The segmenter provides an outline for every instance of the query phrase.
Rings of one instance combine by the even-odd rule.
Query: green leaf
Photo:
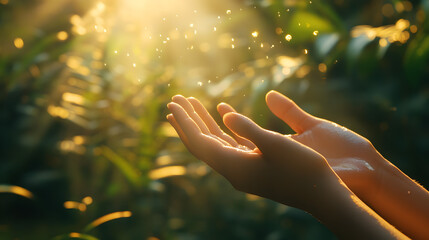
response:
[[[104,147],[101,147],[102,153],[102,155],[112,162],[112,163],[118,167],[118,168],[130,182],[136,186],[140,186],[141,184],[140,177],[140,173],[136,171],[136,169],[127,161],[119,155],[114,152],[113,150],[106,146],[102,146]]]
[[[404,62],[405,68],[405,73],[407,77],[409,83],[413,86],[417,86],[423,79],[424,74],[427,70],[429,62],[429,36],[421,35],[413,40],[409,45],[406,51],[406,54]]]

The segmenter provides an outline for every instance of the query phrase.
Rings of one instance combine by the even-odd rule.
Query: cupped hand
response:
[[[318,199],[325,195],[333,185],[342,185],[341,181],[329,166],[325,158],[315,150],[291,138],[262,128],[246,117],[235,112],[223,113],[224,124],[235,134],[235,138],[223,132],[201,103],[196,98],[186,98],[177,94],[167,106],[171,112],[167,117],[190,152],[198,158],[204,161],[214,169],[228,179],[236,189],[271,199],[275,201],[306,210],[310,209],[315,203],[314,199]],[[223,110],[221,105],[219,110]]]
[[[266,97],[266,102],[270,110],[292,128],[297,133],[289,136],[296,141],[308,147],[321,154],[328,162],[331,167],[345,183],[348,187],[360,197],[370,195],[377,188],[376,184],[379,171],[384,165],[388,164],[375,149],[367,139],[348,129],[330,121],[315,117],[305,112],[290,99],[283,95],[275,91],[270,91]],[[218,106],[218,111],[222,116],[235,110],[229,105],[223,103]]]

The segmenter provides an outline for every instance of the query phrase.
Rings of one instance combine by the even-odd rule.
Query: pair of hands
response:
[[[219,104],[217,110],[223,118],[224,124],[233,132],[232,136],[224,133],[202,104],[195,98],[186,98],[178,94],[172,98],[173,102],[168,104],[168,108],[172,113],[167,118],[191,153],[208,164],[230,181],[236,189],[264,197],[311,212],[316,200],[328,191],[329,185],[345,183],[353,192],[368,195],[374,187],[371,183],[377,177],[376,170],[383,163],[378,156],[377,152],[368,140],[357,134],[332,122],[312,116],[301,109],[291,100],[277,92],[271,90],[266,97],[266,102],[270,110],[292,128],[297,133],[293,135],[284,135],[261,128],[250,119],[238,113],[230,106],[224,103]]]

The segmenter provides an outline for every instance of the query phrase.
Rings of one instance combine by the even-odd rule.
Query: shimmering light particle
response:
[[[24,42],[22,38],[19,37],[14,39],[14,43],[15,47],[19,49],[23,48],[24,44]]]
[[[68,37],[68,33],[65,31],[61,31],[57,33],[57,39],[61,41],[63,41],[67,39]]]
[[[313,30],[313,35],[316,36],[319,34],[319,31],[315,30],[314,32]]]
[[[227,10],[226,12],[228,15],[232,13],[231,10]]]
[[[327,71],[327,65],[323,63],[320,63],[318,66],[319,71],[323,73]]]
[[[252,32],[252,36],[255,38],[258,37],[259,33],[257,31],[253,31],[255,32]]]
[[[292,35],[288,34],[285,36],[285,40],[290,41],[292,40]]]

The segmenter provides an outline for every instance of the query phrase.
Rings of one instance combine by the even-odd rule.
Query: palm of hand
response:
[[[267,105],[274,114],[295,130],[298,133],[289,137],[321,154],[328,162],[330,166],[336,173],[347,185],[353,191],[360,194],[367,194],[376,176],[375,172],[381,163],[378,153],[372,145],[367,139],[352,131],[335,123],[323,119],[317,118],[307,113],[297,106],[293,101],[277,92],[271,92],[267,94]],[[235,111],[231,106],[224,104],[217,108],[222,116],[229,112]]]
[[[330,166],[339,176],[353,192],[361,193],[371,183],[376,176],[375,173],[378,166],[377,158],[375,156],[377,152],[369,141],[363,137],[351,131],[346,128],[325,120],[320,120],[320,122],[313,127],[299,134],[291,136],[293,139],[313,149],[318,152],[326,158]]]
[[[234,114],[224,117],[225,124],[237,134],[232,137],[224,133],[198,100],[191,98],[186,99],[182,96],[175,96],[168,106],[173,114],[166,117],[176,130],[186,146],[196,157],[204,161],[230,181],[233,186],[242,191],[259,195],[288,205],[305,209],[310,205],[309,199],[315,199],[323,190],[327,180],[340,181],[329,167],[325,159],[317,152],[295,141],[280,134],[263,129],[256,125],[253,121],[239,114]],[[220,106],[219,111],[223,116],[227,111]],[[277,191],[281,188],[285,191]],[[227,104],[222,107],[229,107]],[[247,139],[251,139],[253,143]]]

